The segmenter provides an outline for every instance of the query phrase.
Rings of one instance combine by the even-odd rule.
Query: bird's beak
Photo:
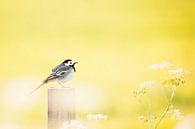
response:
[[[79,62],[74,62],[74,65],[78,63]]]

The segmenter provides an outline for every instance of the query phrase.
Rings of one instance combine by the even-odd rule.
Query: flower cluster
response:
[[[134,90],[133,93],[134,97],[138,97],[142,95],[146,94],[148,89],[146,88],[138,88]]]
[[[149,81],[148,81],[141,83],[140,87],[141,86],[142,87],[148,87],[152,86],[155,82],[156,81],[151,80]]]
[[[149,89],[155,82],[156,81],[147,81],[142,83],[133,91],[134,98],[135,97],[136,97],[146,94]]]
[[[88,120],[105,120],[109,117],[107,115],[101,114],[88,114],[87,117]]]
[[[163,85],[174,86],[172,87],[177,86],[175,87],[180,86],[184,84],[185,84],[185,79],[183,78],[174,78],[172,79],[168,79],[163,81],[162,84]]]
[[[60,129],[88,129],[86,127],[82,125],[76,120],[71,120],[73,121],[68,121],[64,122],[62,128]]]
[[[172,120],[180,120],[184,118],[184,115],[183,117],[179,109],[177,109],[172,106],[171,106],[167,114],[171,117]]]
[[[172,67],[172,64],[167,61],[161,61],[163,62],[153,64],[151,65],[150,66],[151,69],[163,69]]]
[[[145,123],[143,124],[147,124],[149,121],[149,118],[152,123],[153,122],[157,120],[159,118],[156,116],[151,115],[150,118],[147,116],[148,117],[144,116],[138,116],[138,119],[139,121]]]
[[[181,120],[183,117],[179,109],[177,109],[173,108],[172,104],[176,89],[176,87],[183,85],[186,83],[185,76],[185,74],[189,73],[188,71],[182,68],[178,68],[174,69],[172,67],[173,65],[167,61],[162,61],[162,62],[154,64],[150,66],[151,69],[160,70],[165,70],[166,75],[167,75],[166,79],[160,81],[160,84],[167,86],[171,86],[169,88],[171,89],[170,96],[167,96],[168,101],[167,102],[169,103],[166,103],[166,107],[162,113],[157,116],[159,117],[151,115],[151,105],[152,105],[150,100],[151,98],[151,96],[146,96],[148,101],[148,105],[145,106],[148,106],[144,109],[148,110],[148,115],[146,116],[140,116],[138,117],[139,121],[143,122],[143,123],[148,125],[148,129],[150,129],[154,127],[154,129],[157,129],[162,121],[166,116],[171,116],[169,117],[173,120]],[[138,87],[137,85],[136,89],[133,92],[134,97],[137,97],[139,100],[141,95],[142,96],[146,94],[151,87],[155,82],[153,81],[149,81],[141,83]],[[160,75],[164,75],[164,73]]]
[[[145,125],[148,121],[148,117],[142,116],[138,116],[138,120],[141,122],[145,123]]]
[[[176,68],[178,69],[168,70],[168,72],[169,74],[174,75],[175,75],[176,78],[183,78],[185,74],[190,73],[188,71],[183,69],[184,68]]]
[[[150,68],[155,69],[161,69],[161,70],[166,68],[168,69],[167,73],[168,71],[168,74],[173,75],[175,75],[168,79],[167,79],[162,82],[163,85],[175,86],[179,86],[184,84],[185,82],[184,75],[189,73],[188,71],[182,68],[170,69],[169,68],[173,66],[172,64],[167,61],[162,61],[161,63],[157,63],[150,66]]]

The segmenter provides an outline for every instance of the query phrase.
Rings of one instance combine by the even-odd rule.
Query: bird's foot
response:
[[[65,86],[61,83],[59,81],[60,88],[65,88]]]

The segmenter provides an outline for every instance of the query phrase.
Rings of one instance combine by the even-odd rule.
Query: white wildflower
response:
[[[153,81],[149,80],[151,81],[146,81],[137,86],[138,87],[134,90],[133,91],[134,96],[137,97],[141,96],[142,95],[146,94],[149,89],[155,82],[156,81]]]
[[[88,120],[106,120],[108,116],[103,114],[88,114],[87,117]]]
[[[180,120],[184,118],[181,113],[179,109],[175,109],[174,108],[173,113],[171,117],[172,120]]]
[[[172,66],[172,64],[167,61],[163,61],[160,63],[158,63],[150,65],[150,68],[153,69],[163,69],[168,68]]]
[[[153,69],[157,69],[159,65],[160,64],[155,63],[157,64],[154,64],[150,65],[150,68]]]
[[[141,82],[141,87],[143,88],[146,87],[150,87],[151,86],[156,82],[151,80],[150,81],[146,81],[142,83]]]
[[[82,125],[76,120],[71,120],[73,121],[68,121],[64,122],[62,128],[59,129],[88,129],[86,127]]]
[[[166,68],[172,67],[172,64],[167,61],[163,61],[162,60],[161,65],[163,65],[165,69]]]
[[[181,78],[185,76],[183,75],[189,73],[189,71],[185,70],[182,68],[176,68],[178,69],[168,70],[168,73],[174,75],[178,78]]]
[[[184,118],[181,113],[179,109],[177,109],[172,106],[170,106],[170,110],[169,108],[168,114],[171,118],[173,120],[180,120]]]
[[[177,74],[183,72],[183,68],[176,68],[178,69],[170,70],[169,69],[168,73],[173,74]]]

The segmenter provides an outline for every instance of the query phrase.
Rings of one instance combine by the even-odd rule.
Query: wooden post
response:
[[[48,88],[48,129],[60,129],[65,121],[75,120],[75,89],[73,88],[58,88],[54,87],[52,88]]]

